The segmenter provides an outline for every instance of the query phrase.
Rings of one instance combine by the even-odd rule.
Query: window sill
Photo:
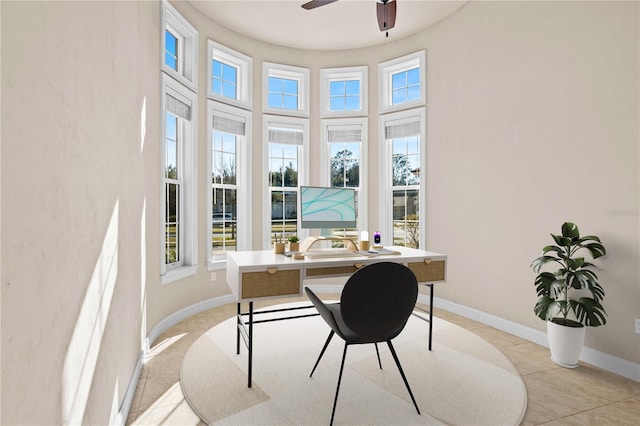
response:
[[[161,278],[162,283],[163,285],[171,283],[182,279],[191,276],[195,276],[197,269],[197,265],[193,266],[186,266],[174,269],[166,272]]]

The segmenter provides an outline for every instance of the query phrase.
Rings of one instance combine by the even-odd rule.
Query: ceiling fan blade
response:
[[[387,31],[395,26],[396,12],[396,0],[392,0],[390,1],[384,1],[381,3],[376,3],[377,17],[380,31]]]
[[[309,10],[322,6],[338,1],[339,0],[312,0],[308,2],[303,4],[302,7],[303,8],[307,10]]]

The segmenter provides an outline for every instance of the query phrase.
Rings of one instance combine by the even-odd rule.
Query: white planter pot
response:
[[[572,327],[557,324],[551,321],[547,321],[547,334],[551,356],[551,360],[558,365],[568,368],[574,368],[578,366],[581,353],[584,342],[586,327]]]

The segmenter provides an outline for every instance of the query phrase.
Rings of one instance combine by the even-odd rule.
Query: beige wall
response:
[[[155,2],[2,2],[2,12],[2,227],[2,380],[2,424],[108,424],[118,410],[140,354],[144,277],[158,270],[158,233],[148,229],[158,229],[159,119],[159,63],[160,5]],[[147,266],[144,252],[151,260]]]
[[[640,361],[640,336],[633,333],[633,319],[640,316],[639,138],[639,17],[638,2],[472,2],[436,26],[400,41],[392,39],[375,48],[333,52],[311,52],[272,46],[233,33],[181,2],[175,5],[200,32],[199,88],[205,92],[207,37],[254,57],[254,153],[261,152],[261,68],[263,60],[310,67],[312,92],[311,131],[312,155],[319,155],[320,123],[317,103],[320,67],[369,65],[370,227],[377,227],[378,179],[377,63],[422,49],[427,51],[427,249],[449,254],[449,282],[439,288],[437,296],[542,331],[545,325],[532,314],[535,296],[529,264],[565,219],[577,222],[582,231],[601,236],[610,254],[600,262],[609,324],[587,332],[587,346],[636,363]],[[166,317],[197,302],[230,293],[224,280],[211,281],[205,258],[206,231],[200,232],[198,275],[162,286],[159,276],[160,183],[159,120],[160,5],[155,2],[0,2],[2,25],[1,281],[2,291],[2,424],[57,423],[80,417],[86,423],[107,423],[119,406],[134,369],[144,337]],[[253,156],[252,186],[259,189],[265,172],[258,154]],[[252,225],[253,235],[262,235],[263,219],[255,214]],[[198,122],[205,123],[206,100],[200,95]],[[200,125],[198,152],[205,153],[206,132]],[[206,160],[202,154],[197,165],[204,182]],[[199,186],[199,205],[204,208],[207,188]],[[253,211],[261,211],[260,197],[254,197]],[[312,181],[320,176],[318,168],[311,168]],[[200,229],[205,229],[206,218],[202,207]]]

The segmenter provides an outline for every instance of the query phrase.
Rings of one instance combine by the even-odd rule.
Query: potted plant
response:
[[[547,332],[552,361],[562,366],[572,368],[576,367],[583,346],[586,326],[597,327],[606,323],[605,310],[601,303],[605,294],[604,290],[598,282],[598,278],[594,271],[595,266],[580,255],[585,251],[594,259],[604,256],[607,251],[597,236],[590,235],[581,237],[577,225],[566,221],[562,226],[560,235],[551,235],[556,244],[543,247],[543,254],[532,262],[531,267],[537,275],[535,279],[535,285],[538,299],[533,312],[540,318],[547,321]],[[540,272],[544,265],[554,265],[557,270]]]
[[[299,251],[299,239],[297,236],[293,235],[288,238],[289,244],[289,251]]]

